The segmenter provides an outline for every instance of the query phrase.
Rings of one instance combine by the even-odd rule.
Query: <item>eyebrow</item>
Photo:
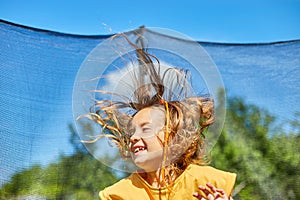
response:
[[[144,126],[152,123],[149,122],[144,122],[139,126],[142,127]]]

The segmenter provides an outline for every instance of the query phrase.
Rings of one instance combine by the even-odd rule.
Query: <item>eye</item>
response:
[[[143,132],[147,132],[151,131],[151,128],[149,127],[143,127],[142,130]]]

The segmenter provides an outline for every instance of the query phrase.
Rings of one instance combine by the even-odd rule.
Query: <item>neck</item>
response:
[[[155,188],[161,188],[166,186],[166,182],[168,182],[171,180],[164,180],[161,175],[161,169],[157,169],[156,171],[151,172],[147,172],[143,170],[138,172],[141,177],[150,185]],[[172,179],[173,182],[177,177],[177,176],[173,174]]]
[[[161,169],[159,169],[157,170],[152,172],[140,171],[138,172],[141,177],[150,185],[155,188],[160,188],[165,186],[163,179],[161,176]]]

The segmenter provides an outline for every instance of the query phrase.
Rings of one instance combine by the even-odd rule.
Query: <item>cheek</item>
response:
[[[158,135],[157,138],[160,142],[161,143],[163,144],[165,140],[165,133],[161,131]]]
[[[145,142],[147,146],[148,151],[155,151],[162,150],[163,148],[163,137],[162,139],[157,136],[158,137],[153,137],[150,139],[145,140]]]
[[[165,135],[164,131],[161,130],[161,132],[160,130],[157,136],[157,138],[163,145],[164,141],[165,137],[164,139]]]

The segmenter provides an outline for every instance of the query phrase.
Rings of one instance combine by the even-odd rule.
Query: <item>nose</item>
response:
[[[141,138],[140,134],[137,134],[137,132],[133,132],[135,133],[130,137],[130,141],[131,143],[135,143],[139,141]]]

